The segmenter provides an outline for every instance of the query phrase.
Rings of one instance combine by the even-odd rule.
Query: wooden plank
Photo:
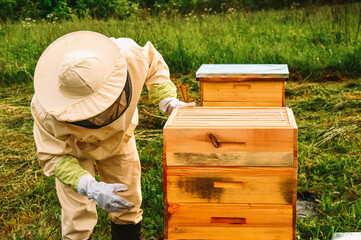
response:
[[[201,97],[201,107],[204,107],[203,102],[204,102],[203,97],[203,93],[204,89],[203,82],[201,82],[201,95],[200,93]]]
[[[280,113],[275,114],[269,113],[267,114],[263,113],[257,113],[251,114],[250,112],[246,112],[242,114],[241,113],[237,113],[213,111],[211,116],[206,113],[192,114],[184,112],[182,112],[178,115],[176,116],[172,122],[172,124],[174,124],[178,121],[192,121],[196,120],[201,121],[220,121],[218,120],[225,121],[265,121],[263,122],[272,121],[281,121],[289,124],[288,118],[287,115]]]
[[[250,116],[242,115],[244,116],[238,115],[216,115],[212,116],[200,115],[190,115],[182,114],[182,116],[176,116],[172,122],[172,126],[182,124],[197,125],[202,124],[206,126],[211,125],[218,123],[217,125],[224,125],[224,127],[228,127],[230,122],[233,126],[237,122],[242,122],[242,125],[239,127],[245,126],[270,125],[277,124],[281,127],[286,126],[290,126],[287,115],[254,115]]]
[[[169,128],[165,130],[164,128],[166,145],[165,151],[170,152],[185,152],[189,153],[192,152],[198,153],[203,152],[215,153],[238,152],[293,152],[293,129],[240,129],[234,128],[220,129],[216,128],[212,129],[201,129]],[[210,134],[215,137],[220,144],[217,148],[211,140]]]
[[[297,185],[298,167],[298,131],[296,123],[294,121],[295,126],[296,127],[294,130],[294,141],[293,139],[294,145],[294,172],[293,177],[294,175],[293,182],[293,193],[294,191],[293,198],[293,230],[294,228],[293,235],[293,239],[296,239],[296,226],[297,224],[296,213],[297,189]],[[294,118],[293,117],[293,122],[294,120]]]
[[[166,163],[167,161],[167,157],[165,149],[166,143],[165,138],[163,138],[163,192],[164,210],[164,235],[166,240],[168,236],[168,213],[167,215],[168,208],[167,187],[167,167]]]
[[[179,108],[185,111],[183,112],[205,112],[212,113],[212,111],[219,111],[223,113],[226,111],[237,111],[235,112],[250,111],[248,112],[254,111],[262,113],[268,113],[272,112],[274,113],[278,113],[281,111],[286,111],[286,108],[288,107],[253,107],[245,108],[239,107],[241,108],[225,107],[220,108],[208,107],[203,107],[205,108],[199,107],[191,107],[193,108],[187,107],[186,107]]]
[[[214,116],[210,117],[202,116],[181,116],[183,117],[176,118],[173,122],[173,126],[180,125],[202,125],[206,126],[213,125],[222,125],[226,127],[230,125],[236,125],[236,123],[239,127],[248,126],[270,126],[279,127],[290,126],[288,121],[284,120],[288,118],[284,118],[277,116],[249,116],[245,117],[231,116]]]
[[[176,115],[169,120],[165,128],[172,128],[199,127],[210,128],[214,127],[221,128],[245,128],[249,127],[256,128],[293,128],[287,115],[288,113],[287,108],[268,107],[266,108],[249,107],[245,108],[233,107],[224,107],[220,108],[214,107],[205,107],[199,108],[180,108],[176,113]]]
[[[233,101],[235,102],[225,101],[204,101],[202,102],[202,106],[207,107],[278,107],[282,106],[282,105],[281,101],[270,101],[266,100],[264,101]]]
[[[282,85],[282,105],[280,106],[285,107],[285,86],[286,82],[283,82]]]
[[[282,86],[284,82],[278,81],[244,81],[240,83],[226,82],[204,82],[203,93],[203,102],[215,102],[219,101],[226,102],[235,102],[248,101],[261,102],[274,101],[278,102],[280,107],[282,106],[282,95],[284,94]]]
[[[294,155],[293,151],[289,152],[235,152],[219,153],[211,152],[207,153],[201,152],[188,152],[187,152],[186,148],[184,152],[167,152],[167,166],[249,166],[247,167],[254,166],[281,167],[293,167],[294,161]]]
[[[279,204],[292,204],[294,200],[293,197],[293,168],[243,167],[171,167],[167,166],[167,192],[168,202],[177,203],[181,202],[208,203],[256,203]],[[240,187],[227,187],[227,182],[229,185],[238,183]],[[225,183],[223,187],[215,187],[221,182]]]
[[[170,228],[169,231],[168,240],[184,240],[188,239],[197,240],[239,240],[237,239],[246,240],[292,240],[292,228],[288,227],[235,227],[231,228],[223,227],[178,227],[176,228]]]
[[[185,107],[183,108],[178,108],[178,111],[175,111],[175,116],[176,117],[172,118],[173,114],[169,118],[167,126],[173,124],[174,120],[181,119],[203,118],[207,119],[219,118],[221,117],[225,119],[230,118],[241,120],[248,119],[253,120],[251,119],[257,118],[261,120],[278,119],[288,119],[287,114],[292,112],[288,108],[276,107],[196,107],[190,108]]]
[[[171,123],[175,120],[174,119],[178,114],[179,108],[175,108],[171,113],[163,128],[169,127],[167,126],[172,124]]]
[[[250,204],[220,204],[204,203],[200,204],[194,203],[169,203],[167,212],[169,221],[168,222],[168,228],[185,227],[226,227],[230,228],[235,227],[258,227],[262,226],[273,227],[285,227],[292,228],[293,220],[293,215],[292,217],[293,210],[292,205],[272,205]]]
[[[297,125],[294,114],[293,113],[292,109],[291,109],[287,107],[284,109],[286,109],[288,118],[290,123],[293,127],[293,128],[297,129],[298,128]]]

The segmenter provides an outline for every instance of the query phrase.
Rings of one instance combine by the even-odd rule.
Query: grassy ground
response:
[[[286,86],[286,105],[292,108],[295,114],[299,129],[299,165],[298,188],[299,198],[311,194],[316,198],[318,216],[312,219],[299,219],[297,227],[299,239],[330,239],[335,231],[358,231],[361,227],[361,124],[361,80],[349,80],[344,82],[309,83],[305,82],[288,82]],[[1,113],[0,124],[1,131],[0,146],[0,178],[1,182],[0,195],[1,212],[0,216],[0,239],[57,239],[60,233],[60,209],[54,187],[54,178],[45,178],[36,161],[34,143],[32,137],[32,119],[28,107],[33,89],[28,85],[20,85],[1,89],[0,108]],[[161,128],[165,121],[160,114],[147,103],[147,98],[144,93],[140,103],[141,122],[136,134],[143,172],[142,178],[145,214],[143,235],[145,239],[161,239],[163,206],[162,197],[162,132]],[[100,210],[99,222],[94,235],[96,239],[109,239],[109,221],[105,212]],[[196,90],[198,86],[191,77],[186,76],[180,79],[189,84]],[[196,96],[196,92],[190,92]]]
[[[330,239],[335,231],[358,231],[361,227],[361,80],[349,76],[360,76],[361,54],[360,34],[358,33],[360,5],[343,5],[337,15],[332,7],[283,11],[247,13],[238,13],[230,8],[228,14],[195,16],[190,14],[184,17],[174,16],[169,20],[165,17],[144,17],[130,21],[98,21],[94,20],[58,22],[35,22],[31,20],[0,26],[0,154],[0,239],[60,239],[60,209],[54,187],[54,178],[45,178],[37,163],[32,133],[32,121],[29,106],[33,91],[32,77],[37,59],[48,44],[65,33],[77,30],[92,30],[116,37],[131,37],[142,45],[149,39],[163,55],[170,67],[173,80],[190,84],[191,95],[199,101],[199,86],[194,80],[194,71],[203,63],[288,63],[292,71],[291,78],[286,87],[286,105],[294,110],[299,129],[299,178],[298,191],[300,199],[310,195],[316,199],[318,217],[298,220],[298,239]],[[143,168],[142,182],[145,214],[143,235],[145,239],[161,239],[163,207],[162,196],[162,127],[166,121],[161,113],[148,103],[145,91],[139,105],[141,121],[136,133],[136,137]],[[109,220],[104,211],[99,210],[99,222],[94,235],[95,239],[109,239]]]
[[[310,84],[301,83],[289,84],[286,91],[287,98],[286,105],[292,108],[295,114],[299,130],[299,158],[298,193],[300,197],[309,193],[315,194],[317,205],[318,218],[299,220],[297,227],[300,239],[331,239],[334,232],[360,231],[361,225],[361,201],[360,197],[361,191],[361,150],[361,80],[339,83]]]

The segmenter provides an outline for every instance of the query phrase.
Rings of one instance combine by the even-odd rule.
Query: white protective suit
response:
[[[108,125],[97,129],[86,128],[62,121],[58,121],[55,117],[47,113],[34,94],[31,105],[31,111],[34,118],[34,136],[40,165],[47,176],[54,175],[57,163],[67,155],[77,159],[81,167],[94,176],[95,170],[94,163],[96,163],[98,173],[102,181],[108,183],[121,183],[127,185],[128,190],[123,192],[116,192],[122,197],[133,203],[135,207],[127,213],[109,213],[111,220],[117,224],[124,224],[137,223],[142,220],[140,177],[140,166],[133,133],[138,121],[137,105],[144,83],[150,92],[150,99],[156,104],[163,99],[176,97],[176,89],[170,78],[168,68],[162,57],[149,41],[143,48],[132,40],[123,38],[117,39],[112,38],[122,51],[126,59],[132,87],[132,95],[130,104],[126,111],[116,120]],[[97,221],[97,215],[95,203],[74,191],[75,190],[56,179],[57,192],[62,208],[62,231],[63,239],[86,239],[90,236]]]

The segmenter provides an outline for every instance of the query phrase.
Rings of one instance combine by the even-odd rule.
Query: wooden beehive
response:
[[[196,78],[201,82],[201,106],[210,107],[284,107],[284,98],[285,80],[289,75],[287,64],[203,64],[196,73]]]
[[[164,128],[164,167],[165,239],[173,240],[178,239],[213,239],[271,240],[295,239],[296,226],[297,156],[297,126],[292,111],[288,108],[221,108],[201,107],[199,108],[180,108],[173,111]]]

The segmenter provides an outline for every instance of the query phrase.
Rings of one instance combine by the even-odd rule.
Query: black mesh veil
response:
[[[122,92],[118,98],[108,109],[103,112],[92,118],[79,121],[75,122],[68,122],[68,123],[79,126],[92,129],[97,129],[105,126],[108,125],[113,122],[117,119],[126,111],[130,104],[132,97],[132,85],[130,76],[128,71],[126,82],[124,88]],[[102,114],[106,114],[110,116],[101,124],[97,124],[90,120]],[[127,101],[126,102],[125,106],[121,104],[120,104],[123,98]],[[106,112],[110,110],[113,112]]]

